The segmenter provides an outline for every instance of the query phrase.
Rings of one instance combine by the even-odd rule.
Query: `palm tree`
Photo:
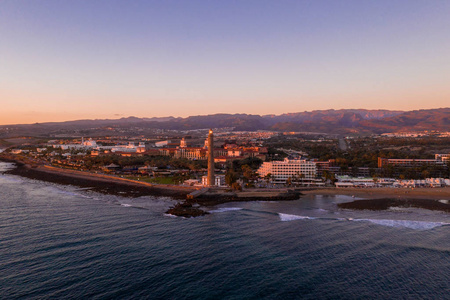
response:
[[[291,177],[288,177],[286,181],[286,183],[289,187],[290,185],[291,187],[292,181]]]
[[[297,172],[297,175],[300,180],[301,178],[301,184],[303,187],[304,182],[303,181],[305,177],[305,175],[303,173]]]
[[[264,178],[266,181],[268,185],[269,183],[270,182],[272,178],[272,174],[270,173],[269,173],[265,175]]]

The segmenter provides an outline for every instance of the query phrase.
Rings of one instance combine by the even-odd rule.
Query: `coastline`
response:
[[[4,161],[13,162],[17,167],[4,173],[9,174],[16,175],[32,179],[40,180],[65,185],[73,185],[85,188],[90,188],[94,191],[106,194],[111,194],[126,197],[155,196],[165,196],[177,199],[186,199],[186,195],[196,190],[196,188],[179,186],[170,186],[156,185],[144,182],[140,182],[118,177],[101,174],[97,174],[74,170],[63,169],[49,166],[32,166],[20,161],[14,160],[3,160]]]
[[[268,201],[281,200],[295,200],[299,199],[300,193],[285,189],[271,191],[253,190],[237,192],[229,192],[220,188],[210,188],[199,197],[188,199],[188,195],[203,188],[199,187],[155,184],[137,181],[110,175],[93,173],[82,171],[61,168],[45,165],[38,165],[32,162],[28,162],[2,157],[0,161],[11,162],[16,164],[16,168],[5,172],[7,174],[17,175],[23,177],[66,185],[73,185],[86,188],[88,187],[95,191],[107,194],[112,194],[127,197],[138,197],[147,195],[158,196],[165,196],[180,200],[186,200],[187,203],[198,204],[205,206],[211,206],[223,203],[235,201],[249,201],[264,200]]]
[[[97,192],[125,197],[158,196],[168,197],[181,201],[175,206],[170,208],[168,213],[185,217],[194,216],[200,216],[207,213],[199,208],[199,206],[212,206],[229,202],[254,201],[285,201],[310,198],[319,195],[326,196],[345,195],[359,199],[355,201],[339,204],[338,207],[344,209],[352,209],[383,210],[389,207],[411,207],[450,212],[450,187],[440,188],[425,188],[415,189],[393,188],[318,188],[267,190],[246,190],[239,192],[233,192],[222,189],[211,188],[195,198],[188,197],[189,194],[200,189],[199,187],[154,184],[127,179],[114,176],[60,168],[44,165],[32,165],[25,162],[12,159],[2,158],[1,161],[13,162],[17,167],[4,173],[23,177],[66,185],[73,185],[90,189]],[[442,200],[449,201],[442,204]]]

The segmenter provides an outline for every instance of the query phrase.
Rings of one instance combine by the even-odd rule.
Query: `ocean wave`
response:
[[[172,214],[164,213],[163,216],[172,218],[176,218],[187,219],[186,217],[178,216]]]
[[[398,228],[406,228],[418,230],[427,230],[443,226],[450,225],[450,223],[440,222],[417,221],[409,220],[399,220],[379,219],[355,219],[352,221],[363,221],[368,222],[379,225]]]
[[[450,225],[450,223],[442,222],[419,221],[409,220],[402,220],[380,219],[365,219],[343,218],[318,218],[306,216],[278,213],[281,221],[307,220],[320,219],[327,220],[346,221],[365,222],[369,222],[373,224],[397,228],[405,228],[417,230],[429,230],[437,227],[446,226]]]
[[[210,213],[220,213],[224,212],[233,211],[241,210],[244,208],[234,207],[226,207],[224,208],[220,208],[215,210],[207,211]]]
[[[22,179],[13,177],[5,176],[0,175],[0,182],[3,183],[23,183],[24,181]]]
[[[69,196],[78,197],[89,199],[92,199],[92,197],[90,197],[81,193],[79,193],[62,189],[58,187],[52,186],[48,186],[50,187],[46,188],[52,192],[60,194]]]
[[[119,205],[123,207],[136,209],[145,210],[149,210],[149,209],[145,207],[132,204],[123,203],[119,203]]]
[[[3,172],[11,170],[15,168],[16,168],[16,164],[12,163],[2,162],[0,162],[0,172]],[[1,150],[0,152],[1,154]]]
[[[388,208],[389,211],[402,212],[406,212],[410,213],[413,212],[414,208],[410,208],[398,207],[393,206]]]
[[[307,216],[303,216],[295,215],[290,214],[278,213],[279,217],[280,217],[281,221],[291,221],[295,220],[310,219],[315,219],[317,218]]]

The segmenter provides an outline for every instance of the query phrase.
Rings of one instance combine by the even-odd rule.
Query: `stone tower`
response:
[[[207,154],[208,158],[208,169],[207,182],[208,186],[213,186],[215,185],[214,166],[214,150],[213,137],[213,133],[212,129],[209,130],[208,141],[208,150]]]

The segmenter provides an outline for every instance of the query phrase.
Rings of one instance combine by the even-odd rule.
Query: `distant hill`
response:
[[[284,131],[324,132],[325,133],[348,133],[358,131],[359,125],[362,122],[366,120],[379,120],[388,117],[397,116],[405,112],[400,111],[378,110],[348,109],[344,109],[340,110],[320,110],[308,112],[283,114],[278,116],[264,116],[271,124],[270,128],[273,130]],[[364,132],[366,132],[366,128],[364,128]]]
[[[278,115],[222,114],[195,116],[184,118],[167,117],[163,118],[142,118],[132,117],[117,119],[95,120],[79,120],[73,121],[0,126],[0,128],[11,127],[16,128],[15,132],[22,134],[45,134],[64,131],[114,127],[127,128],[158,129],[186,130],[231,127],[236,131],[257,130],[291,131],[306,132],[319,132],[333,134],[365,134],[404,131],[416,131],[431,130],[450,131],[450,108],[406,111],[352,109],[332,110],[319,110],[307,112],[289,113]]]
[[[370,130],[376,133],[406,131],[418,131],[429,130],[450,131],[450,108],[440,108],[442,109],[418,110],[406,112],[394,117],[388,117],[380,119],[365,120],[359,123],[360,127]]]
[[[267,115],[263,118],[269,119],[273,122],[277,123],[280,122],[292,122],[299,123],[319,121],[328,120],[333,121],[342,118],[346,118],[354,116],[359,119],[369,120],[372,119],[379,119],[387,117],[394,116],[401,114],[404,111],[377,110],[351,109],[347,109],[335,110],[319,110],[308,112],[290,113],[279,115]]]

